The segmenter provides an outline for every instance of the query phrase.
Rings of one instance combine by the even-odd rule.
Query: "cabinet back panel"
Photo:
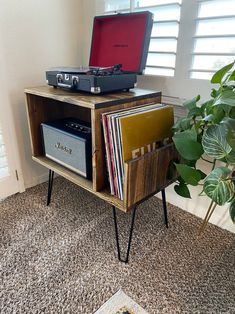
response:
[[[43,143],[40,125],[42,122],[46,122],[69,117],[72,117],[89,122],[91,122],[91,116],[90,109],[67,103],[61,102],[56,100],[30,94],[26,94],[27,102],[27,109],[30,132],[31,139],[32,153],[34,157],[41,156],[43,155]]]

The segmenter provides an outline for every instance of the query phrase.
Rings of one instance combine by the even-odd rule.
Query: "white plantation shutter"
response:
[[[154,15],[154,22],[151,37],[146,69],[145,70],[145,74],[167,76],[174,76],[177,48],[177,42],[179,29],[180,15],[181,5],[181,1],[165,0],[135,0],[135,11],[146,10],[151,11]]]
[[[5,145],[3,139],[3,135],[0,127],[0,181],[3,177],[4,178],[9,175],[9,172],[7,158],[6,154]]]
[[[111,14],[117,12],[141,11],[146,10],[151,11],[154,15],[154,22],[151,37],[146,69],[145,70],[145,74],[168,76],[174,76],[177,47],[177,43],[179,28],[181,0],[133,0],[129,1],[125,0],[118,1],[114,0],[105,0],[105,14]]]
[[[130,1],[128,0],[118,0],[120,1],[114,0],[105,0],[105,13],[107,14],[111,14],[119,12],[126,12],[130,11]]]
[[[214,72],[223,66],[234,61],[235,57],[235,0],[203,0],[198,2],[198,14],[196,22],[196,34],[194,38],[194,47],[192,65],[191,74],[191,78],[210,79]]]

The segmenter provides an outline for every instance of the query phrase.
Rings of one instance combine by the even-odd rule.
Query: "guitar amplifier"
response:
[[[84,177],[88,179],[92,179],[92,164],[91,141],[91,127],[90,123],[76,119],[72,118],[67,118],[50,122],[42,123],[41,126],[44,145],[44,152],[46,157],[53,160],[67,168]]]

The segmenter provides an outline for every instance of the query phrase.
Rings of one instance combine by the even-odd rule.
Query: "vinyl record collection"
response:
[[[153,103],[147,105],[129,109],[114,111],[102,114],[102,119],[104,135],[106,155],[107,165],[111,194],[122,200],[123,200],[124,168],[124,163],[129,160],[137,158],[156,149],[161,145],[163,140],[171,136],[171,129],[174,122],[173,109],[171,106]]]

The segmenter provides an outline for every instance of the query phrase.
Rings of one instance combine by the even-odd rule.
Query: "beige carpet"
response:
[[[129,265],[121,264],[114,255],[115,241],[111,207],[89,193],[58,177],[55,181],[52,202],[49,207],[45,206],[46,200],[47,185],[43,184],[28,190],[24,193],[11,197],[0,203],[0,313],[93,313],[120,288],[149,313],[234,313],[235,297],[235,253],[234,249],[235,235],[211,225],[200,240],[196,236],[201,220],[173,206],[169,206],[170,226],[168,230],[164,227],[160,200],[153,198],[138,208]],[[126,241],[126,226],[130,215],[119,212],[118,217],[121,224],[120,229],[122,233],[121,240]]]

